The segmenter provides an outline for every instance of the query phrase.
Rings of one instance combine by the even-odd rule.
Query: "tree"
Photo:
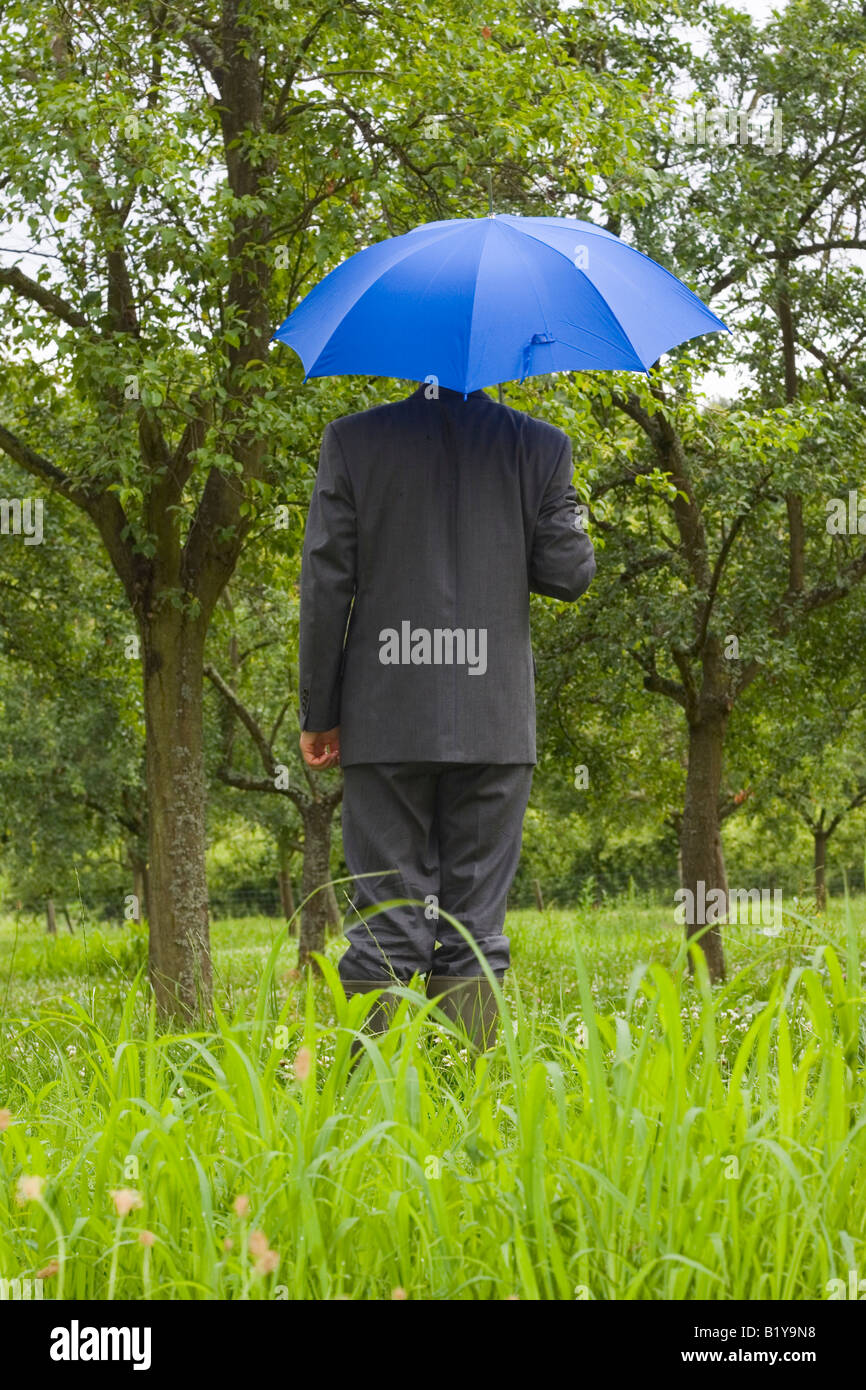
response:
[[[28,546],[22,536],[4,536],[0,553],[0,800],[2,807],[2,854],[17,896],[63,905],[76,900],[114,897],[116,921],[124,920],[124,899],[134,892],[140,908],[146,900],[146,842],[143,767],[143,721],[140,690],[130,652],[130,619],[113,588],[106,564],[93,563],[86,520],[62,499],[53,499],[41,515],[39,546]],[[15,490],[14,468],[1,461],[0,493],[7,497]]]
[[[647,120],[637,130],[656,167],[657,189],[623,214],[623,226],[644,249],[681,274],[736,327],[737,359],[754,370],[754,389],[744,392],[737,407],[702,406],[697,391],[702,375],[719,361],[725,344],[705,342],[676,351],[643,382],[583,378],[580,393],[565,383],[558,391],[556,413],[584,447],[592,521],[603,553],[598,575],[580,616],[563,615],[562,633],[597,631],[609,651],[629,654],[647,691],[673,701],[682,711],[688,738],[688,766],[680,827],[683,884],[698,896],[698,883],[727,894],[722,832],[724,746],[735,703],[811,617],[851,596],[866,576],[866,548],[855,538],[828,535],[826,501],[855,489],[864,445],[862,341],[866,338],[866,297],[862,273],[844,255],[866,245],[859,231],[866,149],[866,96],[859,78],[866,21],[855,6],[845,6],[845,25],[818,0],[797,0],[760,35],[748,17],[707,5],[710,52],[689,64],[696,94],[710,107],[782,106],[786,132],[783,147],[684,144]],[[714,980],[725,976],[721,929],[694,921]],[[808,53],[800,41],[805,28],[811,36]],[[789,192],[782,206],[775,191],[781,186]]]
[[[18,1],[5,7],[9,36],[0,50],[0,164],[7,218],[27,226],[42,267],[32,276],[16,264],[0,267],[0,321],[15,369],[0,428],[0,447],[21,469],[83,510],[98,532],[139,627],[145,720],[151,977],[161,1012],[187,1018],[210,1003],[211,979],[206,872],[202,697],[206,639],[213,613],[255,517],[272,505],[290,476],[292,438],[306,427],[298,371],[267,351],[272,329],[314,279],[359,244],[426,219],[485,210],[488,171],[495,187],[546,205],[537,165],[566,143],[563,131],[602,98],[608,117],[637,106],[637,97],[608,73],[585,70],[570,27],[509,4],[448,0],[433,14],[418,2],[383,10],[358,1],[276,8],[245,0],[167,5],[151,0],[93,10]],[[586,173],[615,167],[624,137],[614,124]]]
[[[797,637],[796,650],[777,670],[770,671],[758,698],[745,701],[753,705],[735,743],[733,753],[748,788],[750,809],[772,821],[776,809],[794,814],[809,831],[813,845],[813,877],[816,907],[825,910],[827,897],[827,855],[830,842],[848,818],[866,804],[866,701],[861,666],[864,625],[863,593],[858,602],[823,610]]]

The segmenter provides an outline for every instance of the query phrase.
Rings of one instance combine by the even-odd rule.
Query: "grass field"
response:
[[[629,902],[598,910],[512,914],[508,923],[514,964],[506,979],[498,1045],[480,1059],[411,989],[387,1038],[367,1041],[361,1062],[350,1071],[349,1048],[371,996],[343,1000],[336,982],[337,937],[328,946],[324,981],[299,980],[281,923],[261,919],[221,922],[213,927],[218,1009],[213,1025],[188,1035],[159,1032],[140,979],[147,946],[136,928],[50,937],[9,917],[0,927],[0,1277],[42,1278],[44,1298],[255,1299],[827,1299],[829,1282],[866,1269],[866,1107],[861,969],[866,911],[860,901],[832,904],[826,919],[793,914],[775,938],[746,926],[726,928],[730,983],[712,991],[700,972],[692,979],[670,913]]]

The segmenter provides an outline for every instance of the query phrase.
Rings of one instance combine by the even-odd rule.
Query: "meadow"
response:
[[[420,993],[408,987],[393,1027],[385,1037],[367,1037],[354,1067],[349,1052],[372,997],[343,998],[334,968],[343,943],[330,940],[320,980],[298,975],[283,923],[264,918],[217,922],[213,928],[216,1009],[211,1023],[186,1033],[161,1031],[148,997],[145,933],[137,927],[45,937],[38,925],[6,917],[0,929],[0,1278],[42,1278],[43,1297],[61,1299],[824,1300],[866,1268],[866,1102],[863,1061],[864,901],[832,902],[826,916],[794,908],[775,937],[747,925],[726,928],[729,982],[711,988],[700,965],[692,976],[671,911],[625,899],[605,907],[509,915],[513,968],[505,979],[497,1044],[479,1057]]]

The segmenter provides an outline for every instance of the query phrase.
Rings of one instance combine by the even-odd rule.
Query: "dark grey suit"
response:
[[[451,812],[440,794],[450,767],[474,765],[486,788],[467,798],[466,767],[451,827],[471,837],[479,900],[461,893],[461,910],[498,973],[507,965],[507,941],[501,934],[505,895],[516,866],[522,819],[536,755],[534,673],[529,620],[529,592],[572,602],[586,590],[595,572],[594,550],[577,517],[570,442],[562,430],[495,402],[479,390],[468,397],[441,387],[433,400],[422,385],[404,401],[342,418],[326,427],[306,531],[301,578],[299,666],[302,728],[319,731],[341,726],[341,760],[345,770],[344,849],[351,874],[394,869],[394,883],[417,889],[449,876],[449,866],[435,860],[442,825]],[[436,936],[418,908],[384,914],[395,928],[381,947],[401,977],[426,968]],[[340,973],[370,977],[381,972],[369,929],[356,922]],[[363,909],[382,899],[383,884],[359,885],[356,906]],[[453,973],[478,973],[464,952],[454,951]],[[394,764],[402,768],[391,805],[384,787]],[[405,775],[408,764],[419,764],[415,803]],[[492,798],[500,808],[486,825],[478,809]],[[509,853],[488,842],[491,835],[509,838]],[[437,765],[445,780],[433,787],[429,765]],[[484,858],[493,854],[500,869],[486,874]],[[501,795],[493,796],[491,778],[499,780]]]

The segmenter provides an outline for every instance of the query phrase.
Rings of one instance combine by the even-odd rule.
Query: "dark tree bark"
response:
[[[816,904],[820,911],[825,910],[827,898],[826,891],[826,857],[829,834],[821,823],[813,828],[814,851],[814,879]]]
[[[820,910],[825,910],[827,901],[826,872],[827,848],[829,841],[844,818],[852,811],[860,808],[866,801],[866,787],[861,786],[828,822],[826,807],[822,807],[817,817],[802,816],[813,837],[813,855],[816,904]]]
[[[147,917],[148,913],[147,905],[149,892],[148,887],[148,872],[145,860],[133,852],[129,855],[133,876],[133,892],[138,905],[136,920],[140,923]]]
[[[46,899],[46,934],[57,935],[57,928],[55,906],[54,902],[52,898]]]
[[[323,953],[329,917],[328,885],[330,877],[330,856],[333,812],[334,807],[325,800],[311,798],[301,809],[304,828],[303,885],[302,892],[304,903],[302,908],[298,963],[302,967],[311,962],[313,952]]]
[[[202,702],[203,626],[169,608],[144,632],[144,677],[150,882],[149,969],[160,1012],[167,1016],[194,1017],[208,1009],[212,987],[205,860],[205,785],[203,759]]]
[[[339,903],[333,882],[329,881],[326,885],[325,892],[327,903],[327,918],[328,926],[334,929],[338,929],[341,926],[343,918]]]
[[[727,882],[721,836],[721,820],[719,810],[719,791],[721,784],[726,719],[720,712],[708,710],[689,724],[689,752],[684,806],[680,831],[680,844],[683,885],[693,893],[693,902],[704,901],[711,890],[722,890],[727,900]],[[686,921],[687,938],[702,932],[700,943],[706,957],[710,978],[719,981],[725,979],[725,965],[720,926],[716,922],[705,929],[705,923]],[[701,883],[706,887],[703,896],[698,889]]]
[[[292,922],[296,909],[293,886],[291,875],[291,851],[287,836],[282,829],[278,837],[278,876],[281,904],[284,917],[287,922]],[[295,931],[294,922],[291,929]]]

